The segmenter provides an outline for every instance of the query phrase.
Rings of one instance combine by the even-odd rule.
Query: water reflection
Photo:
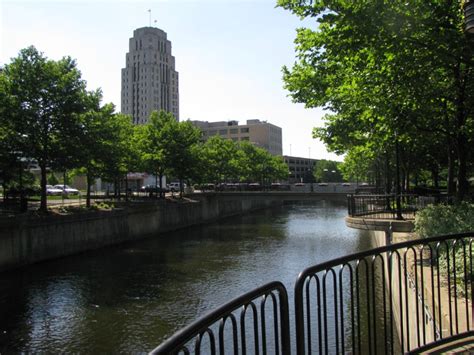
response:
[[[0,352],[139,352],[149,351],[175,331],[204,313],[238,295],[266,282],[280,279],[288,289],[290,300],[293,296],[293,287],[297,274],[304,268],[320,262],[368,248],[368,240],[354,230],[346,228],[344,223],[345,205],[327,200],[310,204],[296,204],[233,218],[214,224],[161,235],[149,239],[40,264],[13,272],[1,274],[0,282]]]

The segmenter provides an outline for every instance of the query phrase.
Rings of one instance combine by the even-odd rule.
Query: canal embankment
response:
[[[256,195],[248,194],[238,196],[222,194],[203,194],[185,202],[141,201],[107,211],[93,211],[67,215],[48,215],[44,216],[30,215],[20,215],[0,220],[0,271],[2,271],[43,261],[62,257],[138,239],[200,224],[212,222],[220,219],[239,215],[283,204],[282,200],[265,198]]]

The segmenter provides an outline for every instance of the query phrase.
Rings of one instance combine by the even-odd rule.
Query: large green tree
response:
[[[70,147],[80,127],[79,115],[85,111],[86,84],[81,78],[81,74],[76,66],[76,62],[69,57],[65,57],[57,61],[48,59],[34,47],[29,47],[20,51],[19,55],[12,59],[11,63],[5,66],[4,71],[8,83],[6,96],[10,97],[9,108],[7,118],[18,137],[18,149],[23,156],[36,160],[41,170],[41,200],[40,209],[46,212],[47,204],[46,195],[47,169],[56,165],[63,159],[65,152],[71,152],[78,147]]]
[[[451,178],[456,167],[458,197],[462,199],[467,190],[467,174],[468,164],[473,153],[472,143],[474,86],[473,79],[473,51],[462,29],[463,20],[461,5],[457,2],[371,2],[278,0],[279,5],[302,17],[314,17],[319,24],[317,29],[299,28],[296,40],[298,62],[290,69],[284,68],[285,85],[295,101],[306,103],[307,107],[323,106],[331,112],[326,118],[326,126],[315,131],[315,136],[322,139],[334,152],[345,153],[362,146],[379,156],[390,156],[393,165],[395,155],[401,159],[400,166],[407,176],[425,162],[416,158],[427,152],[440,149],[434,143],[440,144],[446,152],[445,156],[433,153],[424,167],[431,168],[435,165],[447,164]]]
[[[199,161],[197,145],[201,142],[201,131],[192,125],[189,121],[179,122],[169,113],[162,113],[162,115],[166,115],[168,118],[162,128],[161,139],[161,143],[163,146],[163,160],[170,173],[180,181],[180,194],[182,197],[184,181],[193,178],[197,171],[196,167]]]
[[[234,179],[236,174],[236,161],[237,146],[234,141],[220,137],[217,135],[208,139],[202,146],[200,155],[202,160],[205,173],[204,179],[209,182],[212,182],[216,184]]]
[[[154,111],[150,116],[149,121],[147,124],[137,127],[139,150],[140,152],[144,170],[155,175],[156,179],[155,184],[159,184],[160,188],[160,197],[164,197],[164,190],[162,184],[163,177],[168,169],[167,157],[170,158],[170,156],[165,154],[165,126],[174,126],[177,122],[173,115],[164,111]]]

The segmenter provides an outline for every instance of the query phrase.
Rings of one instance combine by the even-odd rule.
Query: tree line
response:
[[[0,178],[4,191],[18,184],[22,177],[22,161],[29,158],[39,165],[41,194],[40,210],[47,211],[46,183],[48,171],[76,171],[86,176],[87,184],[87,206],[90,206],[91,187],[97,177],[120,186],[121,181],[127,183],[128,172],[147,172],[155,175],[160,184],[164,175],[173,176],[180,181],[195,182],[247,181],[264,183],[271,180],[288,179],[288,168],[281,158],[270,155],[267,151],[248,142],[235,142],[215,136],[203,143],[201,131],[189,122],[178,122],[172,114],[162,111],[152,113],[147,124],[134,125],[130,116],[115,112],[114,104],[101,105],[102,95],[101,90],[88,91],[75,60],[65,57],[57,61],[49,59],[33,46],[20,50],[19,54],[0,70]]]
[[[464,200],[469,189],[468,179],[474,174],[474,39],[464,33],[464,19],[461,1],[435,1],[413,2],[348,1],[278,0],[278,5],[303,18],[312,18],[318,26],[314,29],[302,28],[297,30],[296,42],[297,61],[292,68],[283,67],[284,82],[294,101],[303,103],[308,107],[324,107],[327,111],[324,127],[314,129],[313,136],[322,140],[331,151],[346,155],[342,169],[345,175],[362,180],[369,178],[389,191],[396,185],[407,191],[415,184],[430,183],[435,187],[446,186],[448,193]]]

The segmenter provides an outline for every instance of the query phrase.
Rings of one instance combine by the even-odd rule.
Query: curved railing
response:
[[[421,349],[432,349],[436,346],[473,335],[474,286],[473,281],[473,254],[474,232],[442,236],[394,244],[335,259],[306,269],[298,277],[295,285],[294,306],[296,354],[329,353],[349,353],[358,354],[415,352]],[[161,354],[190,353],[189,341],[194,340],[194,353],[201,353],[202,338],[206,337],[207,354],[217,353],[216,338],[218,333],[219,353],[256,353],[275,353],[290,354],[289,319],[286,291],[282,283],[276,282],[265,285],[230,302],[182,330],[152,352]],[[265,308],[272,309],[273,335],[267,336]],[[245,321],[248,308],[252,310],[252,322],[248,330]],[[233,314],[240,308],[240,327],[237,327],[237,317]],[[221,339],[229,339],[233,345],[225,348]],[[260,300],[260,313],[257,312],[256,300]],[[271,297],[272,307],[267,307],[265,303]],[[246,340],[251,335],[252,351]],[[270,339],[275,344],[270,348],[266,345]],[[231,319],[232,326],[225,325],[227,319]],[[221,322],[217,330],[211,326]],[[231,335],[223,335],[229,330]]]
[[[196,354],[216,354],[218,349],[220,354],[228,353],[241,354],[248,352],[257,354],[261,351],[265,354],[269,351],[274,354],[281,354],[285,355],[290,353],[289,320],[288,299],[287,292],[283,284],[279,282],[271,282],[241,296],[220,307],[181,330],[151,352],[153,354],[188,354],[192,351]],[[266,322],[271,322],[273,326],[269,329]]]

